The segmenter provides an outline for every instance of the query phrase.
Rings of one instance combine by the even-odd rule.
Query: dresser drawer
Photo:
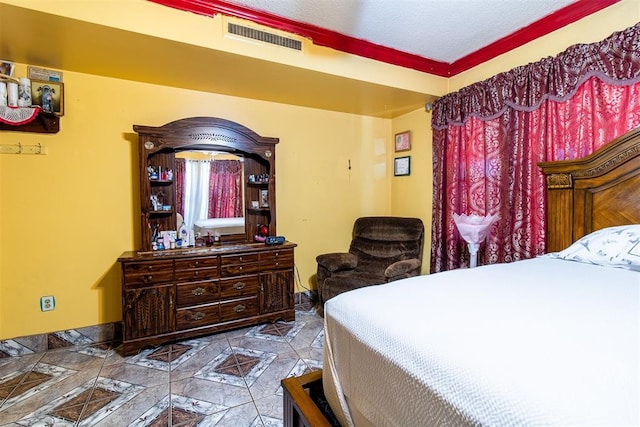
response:
[[[221,300],[241,297],[246,296],[254,296],[258,294],[258,289],[259,279],[257,275],[250,275],[246,276],[239,276],[220,280],[220,296]]]
[[[181,270],[185,270],[205,268],[218,268],[218,257],[200,257],[196,258],[182,259],[175,261],[175,267],[176,271]]]
[[[249,254],[240,254],[224,256],[220,256],[221,276],[230,276],[261,271],[260,270],[259,258],[257,253],[253,253]]]
[[[176,282],[185,282],[197,280],[205,280],[214,279],[219,276],[217,267],[213,268],[205,268],[185,270],[175,270],[175,278]]]
[[[177,303],[178,307],[184,307],[217,302],[220,297],[220,287],[218,281],[207,281],[191,283],[179,284],[176,286],[177,290]]]
[[[196,258],[176,260],[175,263],[175,280],[178,282],[205,280],[217,278],[219,274],[217,257],[210,257],[206,258]]]
[[[252,316],[258,315],[258,296],[242,298],[225,302],[220,304],[220,321],[226,321],[244,318]]]
[[[123,273],[124,282],[126,286],[133,285],[142,285],[158,283],[171,282],[173,279],[173,260],[163,260],[161,261],[155,261],[128,263],[124,264]]]
[[[188,329],[211,325],[220,321],[220,306],[216,303],[211,304],[185,308],[181,308],[176,311],[176,328],[179,330]]]
[[[277,250],[265,252],[260,253],[260,264],[263,269],[282,268],[288,268],[294,266],[294,254],[293,249],[283,249],[281,250]]]

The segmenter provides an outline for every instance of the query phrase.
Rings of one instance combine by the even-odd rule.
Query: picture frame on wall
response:
[[[394,159],[394,176],[406,176],[410,175],[410,156],[405,156],[403,157],[399,157]]]
[[[395,152],[400,152],[407,151],[411,150],[411,144],[410,131],[405,131],[395,135]]]
[[[263,208],[269,207],[268,195],[268,191],[267,189],[263,189],[261,190],[260,207]]]
[[[0,58],[0,74],[7,77],[12,77],[14,72],[14,63],[10,61],[2,60]]]
[[[31,94],[32,104],[40,106],[43,111],[60,116],[64,116],[64,87],[63,83],[40,80],[31,80]]]

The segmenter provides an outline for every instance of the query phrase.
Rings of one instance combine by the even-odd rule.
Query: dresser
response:
[[[252,243],[180,249],[168,251],[151,251],[125,252],[118,259],[122,269],[122,314],[123,318],[122,355],[131,355],[146,347],[276,320],[294,321],[294,243],[286,242],[281,245],[268,246],[263,243]]]
[[[261,136],[242,124],[216,117],[191,117],[177,120],[160,126],[132,125],[138,136],[138,155],[136,160],[138,171],[140,234],[139,250],[123,253],[118,259],[122,272],[122,351],[124,355],[134,354],[141,349],[165,343],[276,320],[294,320],[294,242],[266,246],[266,238],[277,236],[276,205],[276,147],[279,138]],[[180,229],[182,220],[195,233],[187,248],[180,244],[170,245],[165,238]],[[234,227],[224,226],[224,220],[234,220]],[[196,231],[207,239],[195,238]],[[204,223],[208,228],[195,228]]]

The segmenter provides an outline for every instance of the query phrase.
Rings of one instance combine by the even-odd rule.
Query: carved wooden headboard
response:
[[[547,189],[547,253],[562,250],[581,237],[595,230],[616,225],[640,223],[640,127],[614,140],[592,154],[581,159],[538,163],[546,177]]]

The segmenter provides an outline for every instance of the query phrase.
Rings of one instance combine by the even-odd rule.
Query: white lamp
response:
[[[461,215],[453,214],[453,218],[460,234],[467,243],[470,254],[470,267],[472,268],[477,266],[477,253],[481,243],[487,236],[491,225],[498,219],[498,215],[491,215],[481,216],[473,214],[468,216],[464,214]]]

